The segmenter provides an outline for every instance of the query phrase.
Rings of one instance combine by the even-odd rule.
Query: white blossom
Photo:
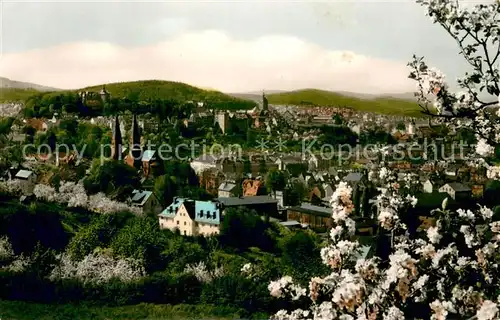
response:
[[[97,252],[85,256],[83,260],[77,262],[73,261],[67,253],[64,253],[59,256],[59,264],[55,267],[50,276],[51,279],[77,279],[86,283],[103,283],[115,278],[125,281],[131,281],[136,280],[144,276],[145,272],[141,262],[128,258],[116,258],[104,252]]]
[[[489,144],[488,143],[485,139],[481,138],[479,138],[476,147],[476,153],[483,157],[486,157],[491,155],[494,151],[494,147]]]
[[[194,275],[200,282],[204,283],[208,283],[219,277],[223,276],[225,273],[223,267],[217,267],[210,271],[205,263],[201,261],[200,263],[187,265],[184,270],[185,273]]]
[[[489,300],[485,301],[484,301],[480,309],[478,310],[476,315],[478,320],[491,320],[498,319],[497,315],[499,310],[499,309],[497,304]]]
[[[15,256],[14,255],[14,254],[12,246],[8,238],[9,237],[3,236],[1,237],[0,238],[0,261],[8,260]]]

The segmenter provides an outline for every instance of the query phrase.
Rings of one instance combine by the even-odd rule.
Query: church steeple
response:
[[[141,138],[139,130],[139,128],[136,115],[134,113],[133,117],[132,126],[132,145],[135,146],[133,145],[137,146],[141,144]]]
[[[112,146],[111,155],[113,160],[121,160],[122,152],[122,147],[123,143],[122,138],[120,126],[118,115],[116,115],[113,127],[112,136]]]
[[[131,152],[132,153],[130,153],[133,159],[133,163],[130,164],[134,166],[135,167],[139,167],[141,164],[141,157],[142,153],[141,142],[141,138],[139,130],[139,128],[136,115],[134,113],[133,117],[132,122],[131,146],[130,148]]]
[[[264,111],[268,111],[268,100],[265,94],[264,90],[263,89],[262,98],[262,106]]]

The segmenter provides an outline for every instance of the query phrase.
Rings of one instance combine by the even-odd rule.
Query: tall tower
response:
[[[136,167],[140,166],[141,162],[142,149],[141,146],[141,138],[139,130],[139,128],[136,115],[134,113],[132,121],[132,127],[131,144],[130,148],[131,152],[130,153],[134,161],[131,163],[135,167]]]
[[[266,96],[264,91],[263,90],[262,99],[262,105],[263,111],[268,111],[268,100]]]
[[[106,90],[104,84],[100,92],[99,93],[100,96],[103,102],[106,102],[108,100],[109,96],[109,94]]]
[[[113,160],[121,160],[122,152],[122,144],[123,144],[120,126],[118,115],[116,115],[113,127],[112,136],[112,146],[111,155]]]

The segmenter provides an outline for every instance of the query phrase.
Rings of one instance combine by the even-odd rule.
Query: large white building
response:
[[[174,198],[173,203],[168,206],[163,212],[159,214],[159,220],[160,228],[174,231],[178,230],[182,235],[191,236],[198,236],[196,235],[209,236],[219,234],[220,230],[221,216],[220,204],[218,202],[208,201],[198,201],[181,198]]]

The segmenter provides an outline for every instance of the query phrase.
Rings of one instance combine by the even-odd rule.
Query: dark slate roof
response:
[[[362,174],[357,172],[350,172],[344,179],[345,181],[350,182],[356,182],[361,180],[362,178]]]
[[[461,183],[455,182],[451,182],[447,184],[456,192],[462,192],[471,191],[471,189],[470,188],[466,186]]]
[[[317,206],[306,203],[302,203],[300,206],[296,206],[288,209],[288,210],[310,214],[317,215],[317,216],[330,217],[332,216],[332,209],[330,208]]]
[[[215,199],[223,205],[227,207],[236,206],[241,206],[259,204],[270,204],[275,203],[276,205],[278,201],[268,196],[263,195],[265,196],[258,196],[236,197],[222,197]]]

